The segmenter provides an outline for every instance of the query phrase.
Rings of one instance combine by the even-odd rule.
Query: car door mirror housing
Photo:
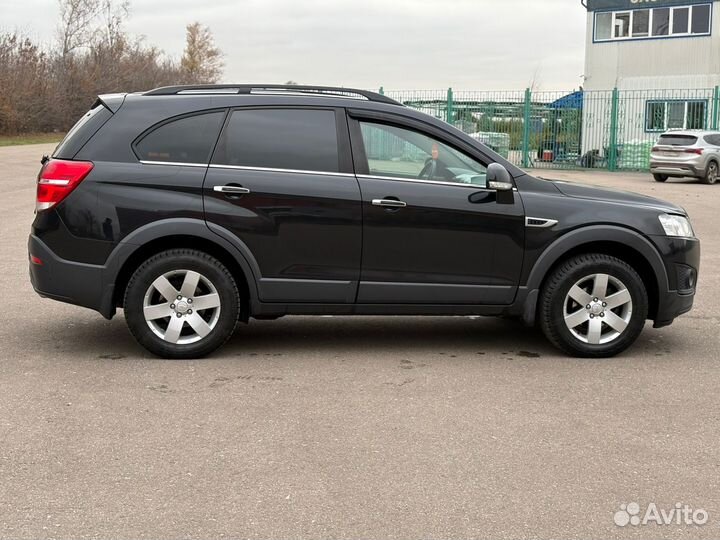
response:
[[[511,191],[513,188],[512,178],[510,174],[503,165],[496,163],[491,163],[487,169],[487,183],[488,187],[497,191]]]
[[[488,188],[497,191],[497,202],[500,204],[514,204],[513,184],[511,175],[503,165],[496,163],[491,163],[487,169],[487,184]]]

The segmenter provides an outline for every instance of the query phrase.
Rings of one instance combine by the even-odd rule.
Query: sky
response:
[[[130,16],[125,27],[130,33],[143,36],[171,57],[179,58],[184,50],[185,24],[195,21],[208,25],[225,57],[224,82],[281,83],[292,80],[302,84],[334,85],[374,89],[381,86],[389,90],[415,89],[520,90],[533,83],[537,90],[572,90],[582,84],[586,13],[579,0],[151,0],[130,0]],[[18,30],[43,43],[50,43],[57,36],[58,6],[56,0],[0,0],[0,31]]]

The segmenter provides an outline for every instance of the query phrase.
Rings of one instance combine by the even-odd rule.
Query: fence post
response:
[[[713,100],[713,105],[712,128],[713,130],[717,130],[720,117],[720,86],[716,86],[714,89]]]
[[[384,88],[381,86],[379,89],[379,93],[380,95],[384,95]]]
[[[452,88],[448,88],[447,95],[446,122],[452,125],[454,124],[454,108],[453,93]]]
[[[530,157],[529,153],[530,143],[530,130],[531,104],[532,94],[530,88],[527,88],[525,92],[524,110],[523,117],[523,126],[522,149],[522,166],[526,168],[530,167]]]
[[[614,88],[612,92],[611,114],[610,123],[609,145],[608,152],[608,171],[616,171],[618,167],[617,142],[618,120],[619,96],[619,92],[617,88]]]

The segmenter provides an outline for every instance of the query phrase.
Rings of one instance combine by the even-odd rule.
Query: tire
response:
[[[657,174],[653,174],[653,177],[656,182],[665,182],[668,178],[668,176],[667,175]]]
[[[591,358],[613,357],[626,349],[637,339],[643,329],[648,312],[648,296],[642,280],[636,271],[622,260],[605,254],[585,254],[568,259],[555,268],[549,276],[541,292],[539,307],[540,325],[545,335],[552,344],[571,356]]]
[[[143,263],[134,273],[130,279],[125,292],[124,307],[125,318],[130,331],[140,345],[159,357],[171,359],[199,358],[209,354],[224,344],[233,334],[238,326],[241,300],[236,282],[226,267],[216,259],[201,251],[186,249],[173,249],[156,254]]]
[[[718,163],[714,161],[710,161],[708,164],[705,176],[701,179],[703,183],[711,185],[716,183],[720,175],[720,170],[718,166]]]

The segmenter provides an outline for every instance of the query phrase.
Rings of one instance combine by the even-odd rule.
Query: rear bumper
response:
[[[30,263],[30,277],[33,288],[40,296],[92,309],[99,312],[106,318],[111,318],[115,311],[103,285],[104,266],[100,266],[68,261],[57,256],[39,239],[31,234],[28,241],[28,249],[29,255],[40,260],[43,264]]]
[[[705,169],[703,165],[690,162],[683,163],[663,162],[650,161],[650,170],[652,174],[659,174],[678,177],[687,176],[699,177],[705,175]]]

